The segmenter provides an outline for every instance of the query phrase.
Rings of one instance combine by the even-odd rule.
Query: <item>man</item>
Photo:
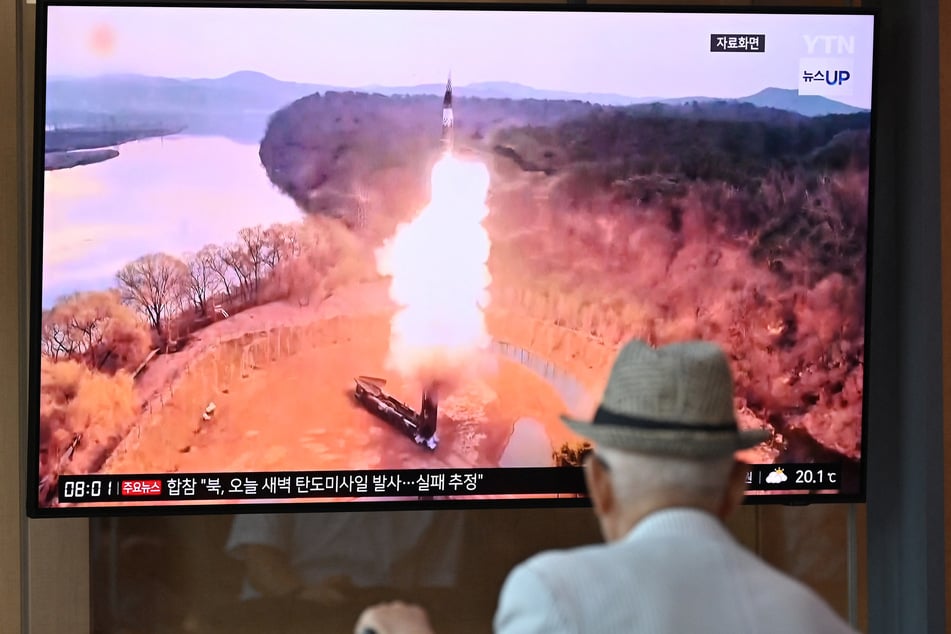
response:
[[[734,540],[721,521],[739,506],[745,491],[745,466],[735,460],[734,453],[762,442],[768,435],[764,430],[739,431],[733,405],[733,383],[726,356],[717,346],[704,342],[675,343],[655,349],[637,340],[623,347],[612,370],[602,403],[590,423],[562,417],[575,432],[595,442],[585,464],[586,485],[606,543],[537,555],[515,568],[504,583],[493,625],[497,634],[576,633],[727,634],[766,632],[773,634],[835,634],[853,631],[812,591],[758,559]],[[367,609],[357,623],[357,633],[396,634],[426,632],[425,613],[411,605],[390,604]]]

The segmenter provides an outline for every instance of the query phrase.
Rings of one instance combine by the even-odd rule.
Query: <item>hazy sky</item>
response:
[[[283,80],[357,87],[371,84],[404,85],[442,82],[450,68],[457,85],[483,81],[513,81],[541,89],[618,93],[636,97],[741,97],[768,87],[797,88],[800,58],[809,56],[803,35],[840,35],[856,37],[852,71],[853,96],[835,98],[864,108],[870,105],[872,24],[871,16],[672,14],[354,10],[126,7],[53,7],[49,8],[48,72],[53,75],[91,75],[124,72],[173,77],[219,77],[241,70],[255,70]],[[766,33],[766,53],[710,53],[710,33]]]

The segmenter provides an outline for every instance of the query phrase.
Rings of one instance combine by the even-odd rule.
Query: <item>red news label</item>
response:
[[[162,491],[162,485],[161,480],[124,480],[121,484],[121,494],[124,496],[152,496],[161,495]]]

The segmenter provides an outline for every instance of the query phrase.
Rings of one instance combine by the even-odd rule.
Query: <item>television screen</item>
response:
[[[741,456],[748,462],[748,502],[859,501],[864,500],[863,395],[866,349],[873,24],[871,13],[646,11],[628,7],[320,4],[181,6],[53,1],[39,4],[35,181],[33,211],[29,513],[40,516],[157,511],[420,508],[586,504],[580,461],[590,446],[563,426],[558,414],[591,415],[618,348],[635,336],[656,344],[699,337],[721,343],[732,361],[739,426],[769,430],[771,440]]]

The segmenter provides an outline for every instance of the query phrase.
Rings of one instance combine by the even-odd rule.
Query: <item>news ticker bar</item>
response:
[[[183,474],[62,475],[58,484],[59,501],[65,503],[88,503],[133,501],[218,500],[263,500],[299,498],[425,496],[466,496],[538,494],[585,494],[585,488],[581,470],[576,468],[492,468],[484,469],[328,471],[310,472],[252,472]],[[839,489],[841,466],[834,464],[751,465],[747,474],[747,489],[762,491],[791,490],[806,491]]]
[[[162,474],[61,476],[58,489],[61,502],[159,501],[182,500],[229,500],[349,497],[438,496],[545,494],[563,493],[574,494],[586,492],[580,469],[548,468],[493,468],[489,469],[384,470],[297,472],[252,472],[197,474]]]

